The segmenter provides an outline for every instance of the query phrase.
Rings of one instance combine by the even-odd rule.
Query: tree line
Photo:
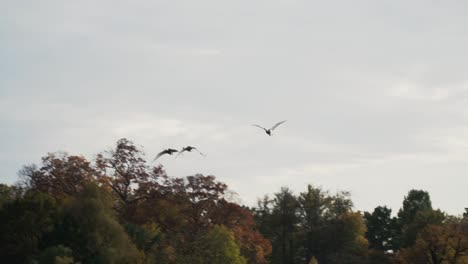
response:
[[[321,188],[310,185],[297,195],[285,187],[270,196],[266,195],[252,208],[239,205],[230,198],[228,186],[214,177],[199,174],[182,178],[169,177],[163,167],[148,165],[140,148],[127,139],[120,139],[114,149],[99,154],[90,162],[82,156],[63,153],[50,153],[43,157],[40,165],[26,165],[19,171],[20,181],[14,185],[0,184],[0,258],[3,263],[88,263],[247,264],[275,264],[402,263],[414,263],[447,264],[468,263],[468,212],[461,216],[452,216],[432,208],[429,192],[412,189],[405,197],[401,208],[394,217],[390,208],[381,205],[370,212],[355,211],[349,192],[331,193]]]

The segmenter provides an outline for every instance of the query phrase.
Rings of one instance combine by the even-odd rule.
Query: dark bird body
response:
[[[180,150],[178,155],[177,156],[181,155],[184,152],[193,152],[191,151],[195,150],[200,153],[200,155],[204,156],[205,158],[206,156],[206,155],[199,151],[196,147],[188,146],[186,147],[185,147]]]
[[[163,155],[168,154],[168,155],[172,155],[174,153],[179,151],[174,149],[168,148],[170,149],[166,149],[157,154],[153,161],[154,161]]]
[[[273,126],[269,129],[263,127],[255,124],[252,125],[262,129],[266,132],[267,135],[272,136],[272,131],[277,128],[277,127],[287,121],[286,120],[279,122]]]

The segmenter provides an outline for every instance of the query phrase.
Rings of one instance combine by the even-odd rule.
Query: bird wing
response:
[[[167,150],[164,150],[162,151],[156,155],[156,156],[153,160],[153,162],[163,155],[166,154],[167,154]]]
[[[255,126],[264,130],[267,131],[267,129],[261,126],[254,124],[251,125],[254,126]]]
[[[205,157],[207,156],[204,154],[196,148],[192,148],[195,149],[198,153],[199,151],[199,154]]]
[[[284,121],[279,122],[273,126],[270,130],[273,130],[280,125],[287,121],[288,120],[284,120]]]

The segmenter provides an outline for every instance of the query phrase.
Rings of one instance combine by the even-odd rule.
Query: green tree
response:
[[[333,201],[333,198],[326,192],[319,188],[315,188],[310,185],[308,185],[307,191],[299,194],[298,200],[300,205],[300,212],[302,223],[302,231],[303,243],[305,259],[311,259],[314,255],[317,256],[323,254],[324,252],[321,248],[321,237],[323,228],[327,225],[327,221],[331,219],[333,213],[331,209]]]
[[[432,210],[432,205],[430,197],[428,192],[421,190],[410,190],[407,196],[405,196],[403,203],[403,207],[399,210],[398,215],[399,221],[403,224],[411,223],[416,215],[419,211],[428,210]]]
[[[392,210],[386,207],[379,206],[374,209],[373,213],[365,212],[364,217],[366,224],[367,228],[366,237],[368,239],[371,250],[372,249],[383,252],[393,249],[395,249],[394,245],[395,235],[397,231],[397,219],[391,217],[391,212]]]
[[[92,184],[87,186],[81,194],[76,198],[71,199],[64,205],[63,212],[63,223],[61,227],[62,240],[73,250],[74,260],[81,261],[87,263],[136,263],[140,262],[140,254],[122,227],[118,222],[113,210],[112,201],[108,192],[96,185]]]
[[[271,263],[308,263],[313,257],[320,263],[328,264],[333,263],[362,263],[367,261],[368,254],[368,243],[365,237],[366,227],[361,214],[352,212],[352,202],[347,192],[342,192],[332,195],[327,192],[309,185],[306,191],[295,197],[289,189],[283,188],[271,199],[266,197],[258,202],[259,206],[254,211],[259,226],[259,230],[267,232],[266,237],[272,241],[273,251],[271,258]]]
[[[40,254],[38,262],[40,264],[51,264],[49,263],[58,264],[70,264],[74,263],[74,262],[71,249],[62,245],[57,245],[59,246],[53,246],[46,249]]]
[[[408,247],[412,246],[416,239],[419,231],[431,224],[440,224],[445,220],[445,215],[439,210],[433,210],[429,193],[422,190],[411,190],[405,198],[403,202],[403,206],[398,213],[399,237],[397,241],[401,247]]]
[[[145,224],[140,225],[134,224],[129,223],[125,224],[125,230],[139,250],[144,253],[144,263],[165,263],[164,261],[165,257],[162,251],[161,247],[164,236],[161,231],[158,225],[154,222],[150,222]]]
[[[415,237],[410,231],[409,233],[405,231],[413,222],[418,212],[429,210],[432,210],[432,205],[430,197],[428,192],[421,190],[413,190],[415,189],[409,191],[407,196],[405,196],[403,203],[403,207],[399,210],[398,215],[399,234],[397,236],[396,247],[405,247],[410,246],[414,241]]]
[[[217,264],[221,263],[226,264],[245,264],[246,260],[240,253],[240,247],[236,243],[233,233],[227,228],[221,225],[216,225],[198,240],[195,243],[194,248],[196,251],[193,256],[188,257],[185,261],[185,263],[198,264]]]
[[[446,218],[445,214],[439,210],[432,210],[428,209],[423,211],[419,211],[415,216],[412,222],[407,224],[403,226],[402,233],[402,245],[405,247],[412,246],[416,240],[419,233],[426,227],[430,225],[442,225],[442,224]]]
[[[327,236],[326,241],[328,250],[332,250],[327,255],[323,263],[335,264],[343,264],[347,263],[352,264],[358,264],[367,262],[368,252],[368,242],[365,237],[366,227],[362,215],[359,213],[351,212],[347,212],[332,220],[326,231],[327,231]]]
[[[257,225],[260,232],[264,235],[268,237],[271,237],[273,233],[271,221],[272,209],[272,200],[267,194],[260,199],[257,199],[257,206],[252,209],[253,213],[254,213],[255,221]]]
[[[14,201],[15,199],[19,199],[23,195],[23,191],[25,191],[20,187],[15,185],[11,186],[4,184],[0,184],[0,209],[2,208],[4,203],[5,204]]]
[[[272,218],[272,223],[274,227],[274,232],[272,244],[273,244],[272,261],[274,263],[293,264],[295,261],[296,251],[299,245],[298,241],[296,241],[296,233],[299,221],[300,221],[299,214],[299,204],[296,197],[294,195],[288,188],[284,187],[279,192],[275,194],[275,198],[273,199]]]
[[[300,224],[299,232],[302,244],[301,247],[305,260],[309,260],[314,255],[320,263],[326,263],[328,256],[337,253],[343,245],[337,242],[344,237],[345,232],[338,232],[341,225],[340,221],[345,219],[343,217],[351,212],[352,202],[347,192],[339,192],[334,195],[329,194],[327,191],[308,185],[307,191],[300,194],[298,198],[300,206]]]
[[[47,237],[54,231],[58,208],[55,199],[47,194],[31,191],[27,191],[23,197],[18,197],[8,202],[4,203],[0,211],[0,256],[2,256],[2,262],[7,263],[23,263],[31,260],[39,253],[41,249],[47,246],[48,241]]]

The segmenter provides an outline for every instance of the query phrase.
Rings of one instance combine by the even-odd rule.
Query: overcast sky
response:
[[[23,164],[36,163],[48,152],[65,151],[92,159],[95,154],[112,147],[119,138],[125,137],[144,147],[149,159],[164,148],[194,145],[208,155],[207,159],[193,153],[177,159],[165,156],[159,160],[171,176],[185,176],[197,173],[212,174],[238,194],[244,204],[253,205],[258,197],[278,191],[281,186],[289,186],[297,193],[305,190],[308,183],[333,191],[350,190],[356,210],[370,210],[379,205],[388,205],[395,211],[400,208],[404,195],[412,188],[428,190],[434,206],[453,214],[461,214],[468,205],[468,3],[464,1],[381,1],[241,0],[231,1],[209,0],[127,0],[82,0],[78,1],[48,0],[2,0],[0,7],[0,182],[13,183],[18,179],[16,173]],[[250,124],[269,126],[284,119],[288,120],[270,137]]]

